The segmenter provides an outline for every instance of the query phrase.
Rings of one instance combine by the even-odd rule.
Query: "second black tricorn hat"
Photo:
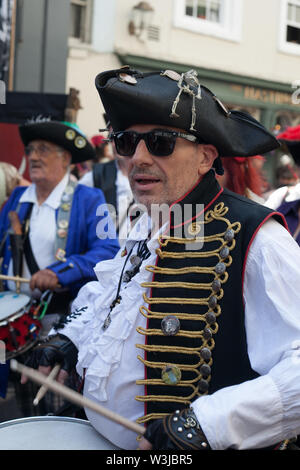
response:
[[[182,129],[198,137],[200,142],[215,145],[221,157],[230,157],[234,156],[247,157],[266,153],[280,146],[275,136],[249,114],[234,110],[228,111],[218,98],[206,87],[200,84],[197,73],[193,70],[180,74],[172,70],[149,72],[140,72],[127,66],[118,69],[107,71],[98,74],[95,80],[95,84],[114,131],[123,131],[133,125],[142,124],[162,125]]]
[[[71,153],[72,159],[71,163],[73,164],[94,159],[96,155],[94,147],[92,145],[76,124],[69,123],[69,122],[52,121],[47,119],[43,121],[29,121],[19,126],[19,133],[25,147],[33,140],[45,140],[60,146]]]

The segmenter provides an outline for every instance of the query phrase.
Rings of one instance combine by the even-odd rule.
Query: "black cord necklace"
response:
[[[147,246],[147,240],[139,242],[136,255],[132,255],[135,244],[131,249],[127,256],[120,275],[116,296],[110,306],[110,311],[107,316],[103,324],[102,329],[105,330],[108,328],[111,322],[111,313],[114,307],[121,302],[122,298],[120,295],[120,291],[122,283],[122,281],[127,283],[139,272],[142,262],[150,256],[150,252]],[[130,258],[131,268],[125,271],[126,264]]]

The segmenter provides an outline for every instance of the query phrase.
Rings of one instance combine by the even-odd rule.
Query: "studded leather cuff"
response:
[[[170,450],[178,449],[183,450],[211,450],[208,442],[194,413],[192,408],[188,408],[181,411],[177,411],[171,415],[161,420],[157,420],[149,425],[144,436],[153,446],[153,449]]]

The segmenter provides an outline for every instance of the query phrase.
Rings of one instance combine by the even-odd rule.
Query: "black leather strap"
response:
[[[174,413],[160,420],[156,420],[147,427],[144,437],[153,445],[153,449],[168,450],[174,450],[178,449],[183,450],[211,450],[210,446],[191,407],[183,410],[178,410]]]
[[[40,270],[33,253],[32,250],[29,238],[29,233],[25,236],[24,243],[24,255],[31,275],[35,274],[36,272]]]
[[[117,209],[117,195],[116,182],[117,168],[116,163],[113,159],[113,161],[105,163],[98,163],[93,166],[93,176],[94,186],[101,189],[103,192],[107,203],[112,205]]]
[[[31,274],[32,275],[39,271],[40,269],[33,254],[32,249],[30,242],[29,235],[30,230],[29,229],[29,221],[33,207],[33,203],[32,205],[31,203],[28,211],[25,217],[22,226],[24,240],[23,238],[23,250],[27,265]]]

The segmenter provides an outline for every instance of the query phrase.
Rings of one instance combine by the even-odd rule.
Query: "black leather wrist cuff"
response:
[[[210,448],[209,444],[196,417],[192,408],[188,408],[181,411],[177,411],[166,419],[165,425],[166,431],[170,438],[177,446],[180,449],[209,450]]]
[[[211,449],[207,440],[195,415],[192,408],[188,408],[181,411],[179,410],[163,419],[157,420],[150,424],[147,428],[144,437],[152,444],[153,449],[168,450],[174,450],[178,449],[183,450],[209,450]]]

